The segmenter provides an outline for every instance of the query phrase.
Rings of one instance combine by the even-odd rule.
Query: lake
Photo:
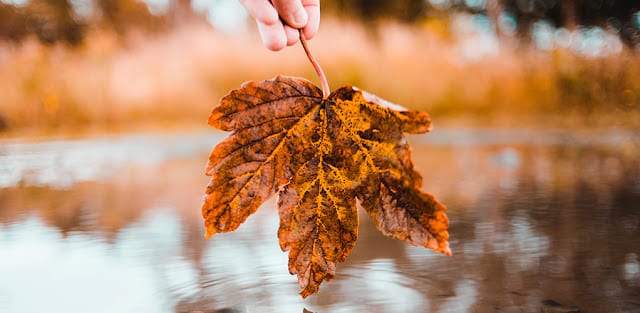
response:
[[[199,208],[208,178],[203,174],[209,150],[227,134],[214,131],[120,134],[69,137],[17,138],[0,140],[0,312],[227,312],[539,312],[552,309],[550,300],[563,305],[562,309],[580,308],[581,312],[640,312],[640,133],[635,130],[614,129],[595,131],[459,128],[436,128],[432,134],[410,137],[415,165],[424,178],[423,189],[433,194],[449,208],[452,258],[382,236],[361,209],[359,239],[347,262],[338,264],[336,278],[322,284],[319,294],[301,300],[296,277],[288,274],[287,255],[280,250],[276,236],[279,221],[274,198],[266,203],[236,231],[206,239]]]

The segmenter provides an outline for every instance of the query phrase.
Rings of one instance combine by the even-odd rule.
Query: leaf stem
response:
[[[299,29],[299,35],[300,41],[307,56],[309,60],[312,64],[316,72],[319,77],[321,83],[323,95],[323,99],[327,99],[330,94],[330,90],[327,79],[321,67],[317,61],[313,56],[310,51],[303,34],[302,29]]]

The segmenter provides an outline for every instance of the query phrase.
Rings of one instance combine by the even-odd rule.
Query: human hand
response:
[[[305,39],[312,39],[318,31],[320,19],[320,0],[240,0],[241,3],[252,17],[256,20],[261,38],[265,47],[273,51],[278,51],[287,46],[291,46],[299,41],[299,34],[298,29],[302,29],[303,33]]]

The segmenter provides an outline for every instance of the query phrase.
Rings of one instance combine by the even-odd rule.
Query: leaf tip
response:
[[[305,299],[312,294],[316,293],[314,291],[310,291],[306,289],[305,289],[301,291],[300,294],[303,299]]]
[[[446,241],[437,243],[435,247],[427,247],[433,249],[433,251],[441,253],[447,256],[452,256],[453,254],[451,251],[451,247],[449,247],[449,241],[445,240]]]
[[[205,239],[210,239],[215,233],[211,231],[209,231],[211,230],[207,228],[207,229],[204,236]]]
[[[221,100],[219,105],[215,108],[212,111],[208,118],[207,123],[210,126],[220,130],[227,131],[231,131],[234,129],[235,125],[232,120],[224,116],[227,114],[222,110],[224,109],[223,104],[226,97]]]
[[[216,121],[218,117],[215,115],[217,115],[215,111],[216,110],[212,111],[207,120],[207,123],[209,126],[216,127]]]

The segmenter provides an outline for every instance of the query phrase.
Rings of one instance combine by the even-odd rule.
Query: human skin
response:
[[[294,45],[299,39],[299,34],[298,29],[301,29],[305,39],[310,39],[314,37],[318,31],[320,19],[320,5],[319,0],[239,0],[246,10],[256,21],[261,39],[265,47],[273,51],[278,51],[288,46]]]

